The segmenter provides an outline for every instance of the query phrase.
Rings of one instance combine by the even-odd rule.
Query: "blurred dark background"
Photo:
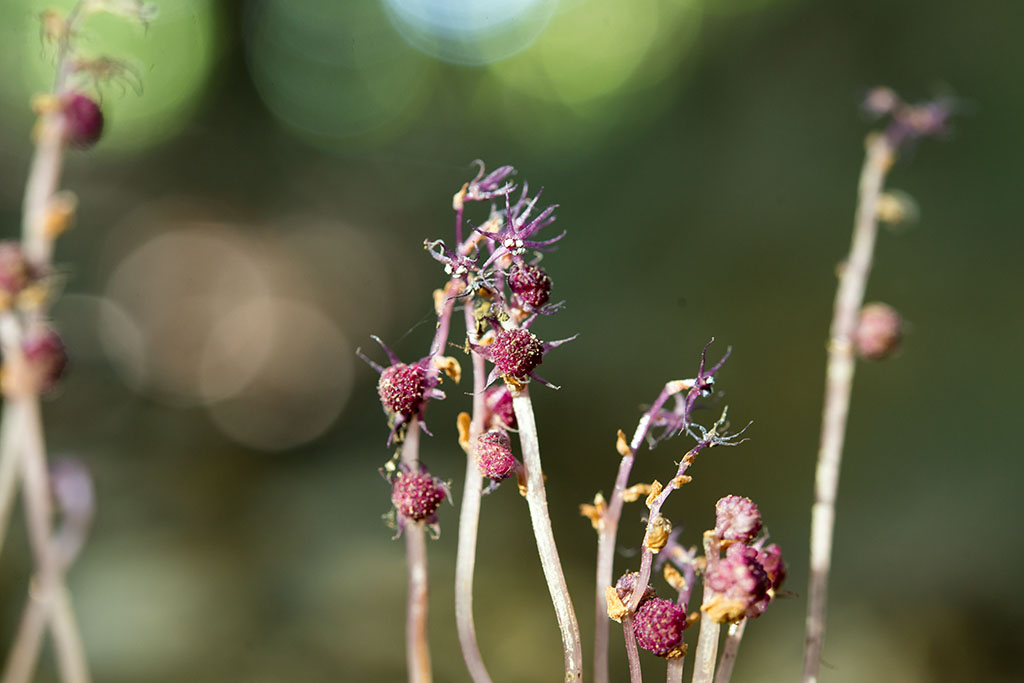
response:
[[[713,501],[729,492],[753,497],[789,561],[791,600],[780,601],[747,631],[736,681],[796,680],[802,647],[809,513],[835,267],[847,249],[867,120],[857,108],[866,88],[887,83],[912,99],[952,94],[961,110],[948,141],[922,144],[900,160],[889,183],[915,197],[922,215],[916,225],[882,233],[867,298],[895,305],[912,325],[899,357],[858,368],[840,495],[824,681],[1022,681],[1020,483],[1024,469],[1015,429],[1021,379],[1021,231],[1023,23],[1017,3],[768,0],[356,1],[311,0],[165,1],[147,32],[102,15],[87,22],[82,48],[125,58],[144,86],[140,95],[122,78],[102,86],[109,133],[94,151],[69,155],[65,185],[80,195],[80,219],[57,249],[67,285],[53,315],[71,347],[73,371],[45,410],[51,454],[82,457],[97,479],[99,507],[92,538],[69,578],[97,682],[403,680],[404,552],[380,518],[389,508],[387,487],[376,470],[390,456],[373,373],[353,356],[376,332],[408,360],[425,354],[432,332],[430,292],[444,276],[420,246],[425,238],[452,238],[451,195],[473,175],[472,159],[514,166],[554,204],[568,236],[545,262],[567,310],[534,326],[541,338],[580,337],[548,357],[543,373],[563,389],[534,391],[554,525],[590,658],[595,535],[576,507],[614,482],[616,428],[629,431],[666,379],[693,376],[702,345],[714,335],[713,355],[735,350],[719,379],[735,425],[753,421],[748,444],[707,453],[666,511],[693,544],[713,521]],[[496,681],[555,680],[562,658],[523,500],[508,484],[484,501],[475,609],[482,651]],[[46,88],[52,66],[39,41],[38,12],[70,3],[15,0],[0,7],[0,216],[6,238],[16,236],[30,147],[29,95]],[[451,606],[458,507],[444,508],[441,539],[431,545],[431,635],[437,681],[465,681]],[[454,417],[470,400],[452,388],[447,402],[431,406],[423,458],[460,499],[464,456],[454,442]],[[10,642],[31,570],[21,515],[0,562],[0,642]],[[635,479],[667,478],[688,444],[677,440],[639,457]],[[641,540],[640,507],[627,507],[620,542],[627,552]],[[613,670],[627,678],[620,637],[613,627]],[[39,680],[56,676],[48,658]]]

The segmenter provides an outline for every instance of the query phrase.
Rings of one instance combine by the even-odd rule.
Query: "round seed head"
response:
[[[504,376],[521,381],[525,381],[529,375],[543,361],[543,345],[539,339],[527,329],[514,329],[499,332],[490,348],[492,359],[499,372]]]
[[[721,498],[716,504],[716,521],[715,532],[720,539],[745,543],[751,541],[760,531],[762,527],[761,517],[757,506],[751,499],[733,495]]]
[[[501,428],[514,429],[517,425],[512,396],[505,384],[497,384],[487,390],[485,396],[485,403],[490,415],[488,423],[491,428]]]
[[[104,117],[98,104],[88,96],[78,93],[72,93],[65,96],[62,103],[67,142],[72,146],[82,148],[88,148],[95,144],[102,135],[104,124]]]
[[[712,618],[719,623],[733,622],[743,617],[757,617],[763,611],[771,584],[768,576],[758,560],[758,551],[750,546],[736,544],[729,547],[724,558],[720,559],[705,575],[706,585],[716,593],[714,601],[715,609],[708,611]],[[705,601],[705,608],[709,603]]]
[[[858,354],[868,360],[881,360],[891,355],[898,349],[903,337],[903,321],[899,314],[891,307],[883,303],[871,303],[864,306],[861,311],[859,323],[855,335],[855,341]]]
[[[389,412],[406,417],[410,417],[418,413],[424,394],[425,373],[419,365],[408,365],[399,363],[386,368],[381,374],[378,385],[378,391],[382,404]]]
[[[430,520],[434,517],[439,506],[447,496],[447,491],[443,483],[423,471],[414,472],[408,471],[400,471],[392,483],[392,502],[400,515],[406,518],[416,521]]]
[[[622,575],[618,580],[615,587],[620,600],[627,604],[632,594],[639,576],[639,572],[629,572]],[[656,597],[656,593],[654,587],[649,584],[641,595],[639,605],[642,605],[649,600]]]
[[[481,435],[478,439],[475,446],[476,463],[482,475],[496,481],[500,481],[506,478],[515,470],[516,462],[510,448],[511,444],[506,433],[502,431],[492,430]]]
[[[640,647],[660,657],[667,657],[679,652],[683,639],[683,632],[687,625],[687,616],[684,608],[672,601],[659,598],[652,598],[639,607],[634,617],[634,633]]]
[[[511,289],[523,303],[533,308],[539,308],[549,301],[552,284],[551,280],[544,270],[534,265],[515,263],[509,273],[508,281]]]

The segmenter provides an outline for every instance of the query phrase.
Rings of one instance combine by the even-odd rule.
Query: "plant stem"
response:
[[[691,683],[712,683],[714,675],[720,629],[720,625],[714,621],[705,613],[700,620],[700,628],[698,642],[695,657],[695,667]],[[707,562],[705,574],[712,569],[719,560],[720,550],[719,542],[712,532],[705,532],[703,540],[705,556]],[[702,602],[706,602],[711,592],[706,581],[704,581]]]
[[[541,563],[558,622],[563,644],[566,675],[566,683],[582,681],[582,653],[578,623],[564,577],[554,538],[549,515],[543,478],[538,436],[527,384],[513,392],[513,405],[517,420],[526,473],[527,487],[526,496]]]
[[[639,421],[629,446],[629,453],[622,457],[613,489],[606,510],[602,516],[598,542],[595,601],[595,634],[594,663],[595,683],[608,683],[608,662],[609,628],[605,595],[605,588],[613,583],[614,553],[618,527],[624,502],[623,497],[636,454],[652,425],[652,421],[669,397],[686,387],[685,382],[673,381],[667,383],[655,402]]]
[[[630,683],[642,683],[642,672],[637,644],[633,629],[633,613],[628,613],[622,617],[622,624],[625,637],[625,642],[630,678]]]
[[[685,657],[676,657],[668,660],[666,674],[666,679],[667,683],[681,683],[683,677]]]
[[[455,610],[457,629],[464,660],[474,683],[491,683],[478,646],[473,615],[473,586],[480,507],[481,503],[482,476],[475,461],[473,447],[484,428],[486,376],[485,359],[475,352],[470,351],[473,367],[473,412],[470,428],[465,483],[460,513],[456,563],[455,594]],[[471,302],[467,302],[465,312],[467,334],[472,342],[476,344],[475,323]]]
[[[729,683],[747,622],[745,617],[738,622],[730,625],[727,634],[717,672],[714,679],[714,683]]]
[[[17,412],[17,402],[11,401],[4,401],[0,421],[0,551],[2,551],[9,526],[17,491],[20,472],[20,447],[17,430],[15,426],[19,420]]]
[[[695,580],[695,571],[692,563],[688,562],[683,569],[684,585],[680,588],[677,602],[687,611],[689,604]],[[666,679],[668,683],[682,683],[685,655],[675,658],[669,659],[667,666]]]
[[[406,546],[408,573],[408,592],[406,638],[406,650],[409,681],[413,683],[428,683],[432,680],[430,656],[427,634],[428,598],[428,579],[425,528],[421,523],[407,522],[403,530]],[[401,462],[414,471],[419,469],[418,455],[419,433],[418,420],[414,418],[409,422],[402,448]]]
[[[871,135],[867,141],[867,151],[859,182],[859,196],[850,255],[841,269],[830,334],[821,436],[815,479],[815,494],[811,521],[809,599],[806,623],[806,638],[802,681],[806,683],[817,682],[824,640],[828,581],[830,568],[838,482],[855,366],[854,337],[871,267],[877,231],[877,206],[886,175],[894,159],[894,151],[884,135]]]

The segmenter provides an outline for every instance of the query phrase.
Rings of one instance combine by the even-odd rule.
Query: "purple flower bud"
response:
[[[104,124],[104,117],[98,104],[89,97],[79,93],[70,93],[64,97],[62,102],[66,134],[66,139],[69,145],[81,148],[88,148],[95,144],[102,135]]]
[[[672,601],[659,598],[652,598],[639,607],[634,617],[634,634],[640,647],[660,657],[672,657],[681,655],[684,631],[688,624],[686,612],[682,606]]]
[[[534,309],[541,307],[549,301],[552,284],[550,277],[538,266],[522,263],[515,263],[509,273],[508,282],[511,289],[523,303]]]
[[[771,583],[768,576],[758,560],[758,550],[742,544],[734,544],[728,548],[725,556],[708,569],[705,575],[705,583],[715,593],[702,607],[714,621],[721,623],[734,622],[744,617],[756,617],[762,612],[765,604],[761,602],[768,594]]]
[[[505,384],[497,384],[487,390],[485,396],[485,403],[489,416],[488,423],[491,428],[497,428],[514,429],[517,425],[512,396]]]
[[[881,360],[893,354],[898,348],[902,340],[903,332],[903,321],[899,314],[891,307],[883,303],[868,303],[862,308],[858,325],[855,335],[855,343],[858,354],[863,358],[869,360]]]
[[[781,586],[786,577],[786,566],[783,560],[780,548],[776,544],[772,544],[760,550],[759,549],[757,558],[769,579],[771,583],[771,588],[777,591]]]
[[[506,478],[515,470],[516,461],[510,449],[511,445],[507,435],[504,431],[493,430],[485,433],[478,437],[475,447],[475,454],[478,468],[482,475],[496,481],[500,481]]]
[[[25,257],[20,244],[14,241],[2,241],[0,245],[0,294],[11,296],[16,295],[29,284],[31,277],[31,269]]]
[[[533,370],[543,362],[543,343],[532,333],[526,329],[516,329],[499,331],[490,349],[491,357],[500,374],[518,381],[525,381]]]
[[[716,520],[715,533],[720,539],[730,541],[749,542],[760,532],[762,525],[760,513],[756,505],[751,499],[733,495],[721,498],[716,504]]]
[[[639,572],[627,572],[620,577],[617,582],[615,588],[620,600],[627,605],[635,587],[639,576]],[[643,605],[650,599],[656,598],[656,592],[653,586],[649,584],[641,595],[639,605]]]
[[[445,484],[424,471],[411,472],[403,470],[398,473],[392,484],[392,502],[400,515],[405,518],[415,521],[430,521],[434,519],[438,508],[448,494]]]
[[[39,393],[44,394],[52,390],[63,376],[66,370],[68,360],[65,346],[57,332],[51,329],[47,329],[33,335],[24,341],[23,348],[26,363],[32,372]]]
[[[425,388],[425,376],[424,371],[420,366],[397,363],[384,369],[380,376],[378,387],[378,392],[382,403],[386,410],[395,414],[407,417],[413,416],[418,412],[424,396]]]

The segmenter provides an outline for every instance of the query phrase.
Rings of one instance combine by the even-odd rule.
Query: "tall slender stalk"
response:
[[[810,542],[810,581],[802,681],[806,683],[817,682],[824,641],[828,582],[831,560],[837,490],[855,367],[854,337],[872,263],[878,223],[878,204],[885,178],[894,158],[894,150],[887,136],[873,135],[868,138],[866,155],[859,182],[857,207],[850,255],[841,268],[830,334],[820,448],[817,462]]]
[[[465,662],[474,683],[490,683],[490,678],[482,659],[477,642],[473,613],[473,580],[475,565],[478,527],[481,502],[482,476],[476,464],[472,450],[484,427],[486,378],[485,359],[475,352],[471,351],[473,371],[473,411],[470,425],[465,482],[460,513],[456,563],[455,594],[455,615],[460,644]],[[472,305],[466,303],[465,316],[467,332],[471,342],[477,343]]]
[[[403,531],[406,547],[408,575],[408,591],[406,637],[406,649],[409,680],[414,683],[428,683],[432,680],[430,655],[427,634],[428,600],[428,579],[425,528],[422,524],[407,523]],[[418,470],[419,422],[414,418],[409,423],[402,448],[401,459],[402,463],[414,471]]]
[[[714,683],[729,683],[746,626],[747,622],[745,618],[736,623],[730,624],[727,633],[722,654],[714,680]]]
[[[694,672],[691,683],[712,683],[714,676],[720,629],[720,625],[705,614],[700,621],[700,628],[695,657]],[[719,559],[720,549],[718,540],[712,532],[705,532],[703,540],[705,555],[707,562],[706,572],[715,566]],[[706,601],[712,591],[704,580],[702,600]]]
[[[554,538],[549,515],[543,477],[538,436],[528,385],[524,385],[513,393],[513,405],[517,421],[526,474],[527,489],[526,496],[537,546],[543,570],[557,618],[563,644],[566,682],[582,681],[582,652],[579,629],[575,613],[567,587]]]

